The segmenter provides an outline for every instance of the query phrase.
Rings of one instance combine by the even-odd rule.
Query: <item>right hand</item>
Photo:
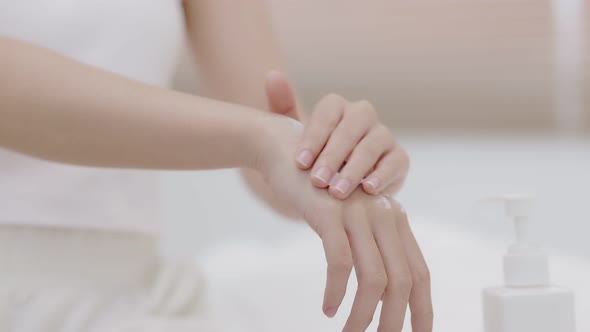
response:
[[[333,197],[346,200],[354,191],[357,186],[361,187],[369,195],[394,194],[401,188],[407,175],[409,167],[409,158],[403,147],[398,144],[391,131],[379,121],[374,106],[367,101],[351,102],[336,94],[330,94],[324,97],[318,102],[309,118],[305,119],[304,113],[298,107],[293,89],[287,77],[282,72],[272,71],[266,76],[265,89],[270,110],[276,114],[281,114],[305,123],[305,130],[298,146],[296,157],[298,167],[305,170],[310,169],[310,179],[317,188],[326,188]]]
[[[323,307],[324,313],[330,317],[335,315],[344,297],[350,273],[354,266],[359,284],[351,312],[343,331],[365,331],[372,319],[379,301],[383,299],[379,331],[401,331],[408,303],[412,314],[413,332],[432,332],[433,319],[428,268],[412,232],[404,210],[389,196],[367,196],[360,188],[355,190],[347,200],[339,200],[332,197],[326,190],[318,189],[309,181],[307,172],[298,168],[291,160],[303,133],[302,125],[296,121],[283,116],[270,116],[263,119],[263,137],[267,137],[261,143],[258,167],[267,183],[280,200],[296,209],[322,240],[328,265],[327,278]]]

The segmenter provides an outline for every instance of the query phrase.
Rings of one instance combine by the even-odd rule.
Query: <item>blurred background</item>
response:
[[[292,77],[308,112],[322,95],[335,91],[351,99],[367,99],[375,105],[382,120],[390,126],[412,157],[411,174],[399,200],[418,217],[424,216],[449,226],[488,236],[511,239],[510,225],[503,219],[501,206],[478,203],[484,197],[510,192],[535,193],[538,197],[534,238],[541,244],[590,258],[590,211],[587,207],[590,194],[590,0],[426,0],[404,1],[301,0],[297,1],[271,0],[269,4],[272,9],[275,30],[281,43]],[[163,177],[165,207],[164,214],[170,225],[168,249],[179,252],[200,248],[235,235],[247,235],[262,239],[280,238],[285,225],[274,218],[258,218],[248,213],[257,203],[245,193],[239,195],[241,184],[233,171],[194,173],[166,173]],[[178,70],[177,88],[199,93],[198,74],[186,56]],[[212,181],[228,183],[222,193],[211,195]],[[240,207],[224,210],[230,193],[236,194],[229,203]],[[196,221],[204,218],[208,228],[195,228]]]
[[[532,193],[537,196],[531,240],[556,256],[552,270],[556,284],[575,286],[579,312],[590,309],[590,291],[581,271],[567,270],[590,263],[590,4],[588,0],[425,0],[404,1],[378,0],[355,1],[349,0],[271,0],[274,27],[282,45],[291,75],[308,112],[324,94],[336,92],[350,99],[369,99],[412,157],[409,179],[397,199],[405,206],[432,271],[439,330],[478,330],[481,321],[480,288],[501,282],[501,256],[514,237],[512,228],[499,204],[483,203],[481,199],[506,193]],[[249,194],[235,169],[210,172],[166,172],[162,177],[165,225],[164,252],[173,256],[199,254],[215,279],[234,274],[238,284],[248,283],[263,309],[283,306],[260,321],[274,318],[276,323],[292,320],[293,331],[310,328],[296,324],[293,317],[317,317],[316,329],[326,320],[307,306],[320,300],[324,263],[308,257],[320,256],[321,248],[312,238],[304,225],[287,221],[275,215]],[[198,73],[186,58],[178,69],[177,88],[199,93]],[[290,294],[288,303],[276,303],[276,294],[285,292],[286,284],[297,277],[310,291]],[[590,328],[590,321],[582,314],[578,323],[581,331]],[[217,283],[217,289],[232,289],[243,292],[243,287],[232,288],[230,283]],[[219,253],[232,244],[238,248],[225,256]],[[452,289],[465,289],[460,294]]]

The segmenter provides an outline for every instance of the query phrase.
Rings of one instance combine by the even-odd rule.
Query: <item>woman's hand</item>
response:
[[[335,200],[328,193],[313,186],[308,179],[308,174],[293,163],[292,158],[301,140],[303,126],[295,120],[275,116],[262,118],[261,137],[257,167],[270,187],[279,199],[295,208],[322,239],[328,265],[327,280],[323,308],[324,313],[330,317],[335,315],[345,294],[348,278],[354,266],[359,285],[350,315],[343,331],[364,331],[372,320],[379,300],[383,300],[379,331],[401,331],[408,303],[412,314],[413,332],[432,332],[432,309],[428,268],[410,228],[405,211],[387,195],[371,196],[355,189],[347,200]]]
[[[403,184],[409,168],[409,159],[405,151],[396,142],[390,130],[378,121],[377,114],[373,106],[367,101],[351,102],[338,95],[332,94],[321,99],[314,110],[309,121],[305,121],[305,132],[297,147],[295,156],[298,167],[302,169],[310,169],[311,182],[318,188],[327,188],[333,197],[344,199],[350,196],[360,183],[366,193],[376,195],[386,192],[392,194],[397,192]],[[271,111],[300,120],[300,112],[297,108],[293,91],[285,75],[277,71],[269,73],[266,82],[266,92]]]

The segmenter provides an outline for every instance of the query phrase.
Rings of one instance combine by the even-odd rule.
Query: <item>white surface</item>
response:
[[[312,232],[303,229],[297,231],[290,241],[279,245],[266,245],[245,242],[237,244],[225,245],[201,256],[200,261],[209,276],[210,294],[214,312],[233,324],[231,331],[340,331],[351,307],[355,286],[354,279],[350,284],[344,303],[336,317],[331,320],[324,317],[321,308],[325,275],[325,267],[321,244]],[[481,291],[484,287],[501,284],[501,257],[506,243],[489,241],[470,234],[447,230],[441,227],[426,226],[427,221],[420,220],[414,230],[431,268],[435,314],[435,331],[477,332],[483,330]],[[567,285],[575,290],[577,304],[578,332],[590,331],[590,284],[590,264],[578,258],[554,255],[552,261],[553,280],[557,284]],[[374,323],[369,331],[377,331]],[[404,331],[410,331],[407,323]]]

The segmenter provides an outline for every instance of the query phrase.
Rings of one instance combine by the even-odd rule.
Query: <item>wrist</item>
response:
[[[250,168],[254,169],[263,174],[267,174],[277,162],[290,161],[294,161],[294,148],[298,143],[303,132],[303,123],[288,117],[280,115],[265,113],[260,116],[253,127],[254,133],[252,137],[253,156]]]
[[[193,96],[191,101],[187,105],[187,109],[185,113],[188,118],[183,121],[189,125],[179,126],[183,129],[187,129],[193,143],[190,147],[194,152],[188,154],[194,164],[201,164],[193,169],[244,168],[257,170],[261,169],[259,160],[267,135],[261,123],[261,118],[268,116],[266,113],[246,106]],[[195,111],[195,101],[200,104],[199,110]]]
[[[256,118],[252,125],[248,129],[249,133],[247,133],[248,147],[249,151],[245,167],[256,171],[264,175],[268,167],[268,166],[272,149],[273,129],[272,122],[273,115],[261,112]]]

